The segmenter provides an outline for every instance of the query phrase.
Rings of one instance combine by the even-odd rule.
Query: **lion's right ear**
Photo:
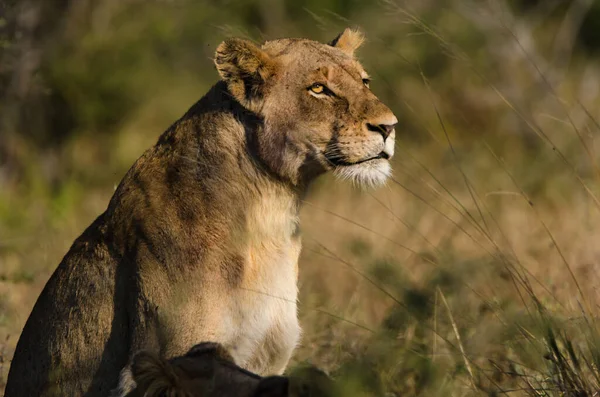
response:
[[[156,397],[165,395],[172,396],[178,396],[179,385],[179,380],[168,361],[164,360],[153,353],[145,351],[141,351],[134,356],[131,367],[133,378],[136,384],[136,389],[137,395],[148,397]]]
[[[214,61],[221,78],[227,83],[230,92],[244,106],[256,112],[260,107],[266,86],[267,81],[275,72],[276,66],[274,61],[263,51],[258,47],[249,41],[235,38],[230,38],[221,43],[217,48]]]
[[[329,43],[330,45],[339,49],[344,52],[351,57],[353,57],[356,50],[361,46],[365,39],[363,34],[360,30],[356,29],[346,28],[343,32],[338,35],[334,40]]]

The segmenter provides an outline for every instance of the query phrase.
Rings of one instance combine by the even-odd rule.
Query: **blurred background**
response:
[[[327,43],[347,26],[362,28],[368,39],[357,55],[373,78],[372,89],[399,117],[393,179],[383,188],[365,192],[325,175],[312,188],[301,213],[304,245],[300,266],[300,316],[305,335],[291,365],[315,364],[342,380],[347,395],[478,395],[591,396],[600,389],[600,339],[596,324],[600,278],[600,170],[598,163],[600,123],[600,1],[592,0],[221,0],[3,0],[0,9],[0,396],[19,334],[41,289],[75,238],[105,209],[114,189],[131,164],[219,78],[211,62],[215,48],[228,35],[259,41],[283,37],[304,37]]]

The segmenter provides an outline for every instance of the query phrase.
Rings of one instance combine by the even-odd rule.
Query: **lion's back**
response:
[[[126,363],[128,351],[127,334],[128,326],[126,316],[118,314],[125,313],[126,296],[116,296],[125,292],[115,288],[115,280],[121,278],[114,255],[110,253],[100,231],[103,224],[102,215],[77,239],[46,285],[38,299],[26,323],[18,343],[10,369],[4,397],[68,395],[106,396],[117,380],[119,371]],[[54,302],[64,302],[60,306]]]

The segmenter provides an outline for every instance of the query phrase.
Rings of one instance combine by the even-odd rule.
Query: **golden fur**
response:
[[[282,373],[301,334],[296,313],[298,258],[300,247],[298,216],[300,200],[310,182],[327,170],[363,185],[381,185],[390,172],[389,159],[393,154],[395,115],[368,89],[368,76],[353,55],[363,36],[348,29],[328,45],[304,39],[281,39],[267,42],[260,47],[241,39],[229,39],[218,46],[214,61],[222,79],[163,135],[127,172],[106,209],[74,243],[42,291],[25,326],[17,346],[8,379],[6,397],[37,396],[105,396],[116,386],[122,368],[127,367],[134,351],[149,349],[166,358],[180,356],[201,340],[221,343],[239,366],[261,375]]]

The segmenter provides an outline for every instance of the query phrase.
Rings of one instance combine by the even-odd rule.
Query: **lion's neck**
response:
[[[299,203],[304,193],[304,189],[275,173],[266,164],[259,162],[248,143],[248,137],[255,132],[256,125],[246,123],[247,114],[228,98],[221,98],[222,92],[215,87],[208,94],[188,111],[186,115],[161,136],[156,146],[147,151],[130,170],[112,200],[109,209],[112,219],[126,219],[115,226],[121,230],[125,241],[135,228],[137,220],[142,220],[144,227],[149,233],[169,237],[179,245],[188,247],[191,254],[200,240],[209,245],[231,245],[238,241],[258,242],[287,241],[297,233]]]
[[[235,151],[233,164],[240,167],[239,171],[247,175],[266,176],[274,183],[287,185],[290,190],[295,192],[298,196],[302,196],[312,181],[325,171],[317,162],[311,160],[306,150],[285,137],[285,125],[278,126],[245,108],[233,98],[225,83],[221,81],[214,85],[209,92],[188,111],[181,120],[194,120],[202,126],[200,139],[205,140],[209,146],[217,140],[225,155],[219,159],[224,162]],[[201,150],[197,153],[201,158],[205,153]],[[219,115],[216,121],[215,113]]]

